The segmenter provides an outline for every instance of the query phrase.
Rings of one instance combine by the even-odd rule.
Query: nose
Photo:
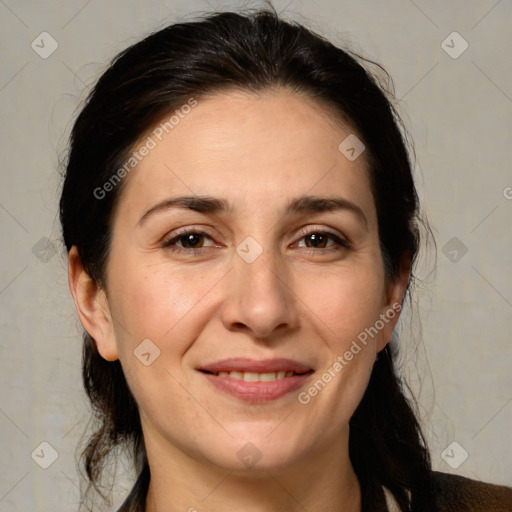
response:
[[[298,327],[298,315],[296,307],[296,298],[288,282],[287,273],[283,267],[270,253],[264,252],[254,261],[249,264],[236,254],[234,258],[234,267],[229,274],[225,300],[223,304],[221,316],[225,328],[231,331],[244,332],[252,337],[260,339],[269,339],[275,332]]]

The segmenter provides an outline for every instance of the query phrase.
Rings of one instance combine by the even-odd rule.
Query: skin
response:
[[[337,147],[352,131],[313,100],[280,88],[260,94],[230,91],[203,98],[127,177],[113,221],[113,239],[107,266],[106,290],[98,286],[84,271],[75,247],[69,253],[69,282],[81,322],[106,360],[120,360],[140,411],[151,474],[147,512],[180,511],[249,510],[253,512],[361,510],[361,490],[348,455],[348,423],[366,389],[377,353],[386,346],[398,318],[396,314],[308,405],[297,402],[297,393],[305,390],[349,349],[353,340],[395,304],[401,304],[408,278],[407,270],[394,283],[386,284],[378,236],[377,218],[364,155],[350,162]],[[302,388],[277,400],[251,405],[216,390],[196,368],[205,363],[230,357],[267,358],[284,357],[297,360],[316,370]],[[233,211],[212,214],[174,208],[150,215],[138,226],[139,219],[157,202],[180,195],[208,195],[228,200]],[[302,195],[346,198],[363,210],[367,225],[350,211],[286,214],[287,201]],[[195,254],[182,237],[173,243],[184,252],[173,252],[162,243],[176,237],[176,230],[187,226],[208,234],[195,245],[203,248]],[[147,338],[160,349],[160,356],[147,367],[134,356],[134,349]],[[263,253],[250,264],[237,254],[236,247],[249,235],[262,247]],[[351,248],[341,247],[332,239],[316,248],[302,231],[329,232],[350,242]],[[254,466],[246,468],[236,453],[250,441],[262,456]]]

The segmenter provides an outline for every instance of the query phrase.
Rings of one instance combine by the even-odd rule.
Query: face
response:
[[[140,411],[147,448],[191,455],[195,460],[233,470],[242,470],[251,455],[260,468],[284,468],[346,445],[349,419],[363,396],[377,354],[391,337],[404,289],[399,283],[386,287],[378,234],[376,211],[363,152],[356,160],[349,159],[337,148],[352,132],[313,100],[281,90],[259,94],[227,92],[202,99],[161,140],[151,131],[155,145],[126,179],[113,222],[113,238],[108,261],[105,303],[107,328],[88,325],[102,355],[109,360],[119,358]]]

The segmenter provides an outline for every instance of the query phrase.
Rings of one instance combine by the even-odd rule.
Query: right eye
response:
[[[162,247],[167,248],[172,251],[185,252],[192,252],[196,253],[207,247],[198,247],[196,246],[204,244],[205,239],[212,239],[207,233],[193,229],[187,229],[177,233],[173,233],[170,238],[168,238],[162,242]]]

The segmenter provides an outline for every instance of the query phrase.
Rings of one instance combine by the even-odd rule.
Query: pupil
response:
[[[324,236],[320,234],[311,234],[313,235],[309,235],[308,239],[311,240],[312,243],[314,247],[318,247],[323,244],[324,244]]]
[[[196,234],[187,234],[189,235],[185,235],[185,245],[190,246],[194,246],[201,242],[202,235]]]

